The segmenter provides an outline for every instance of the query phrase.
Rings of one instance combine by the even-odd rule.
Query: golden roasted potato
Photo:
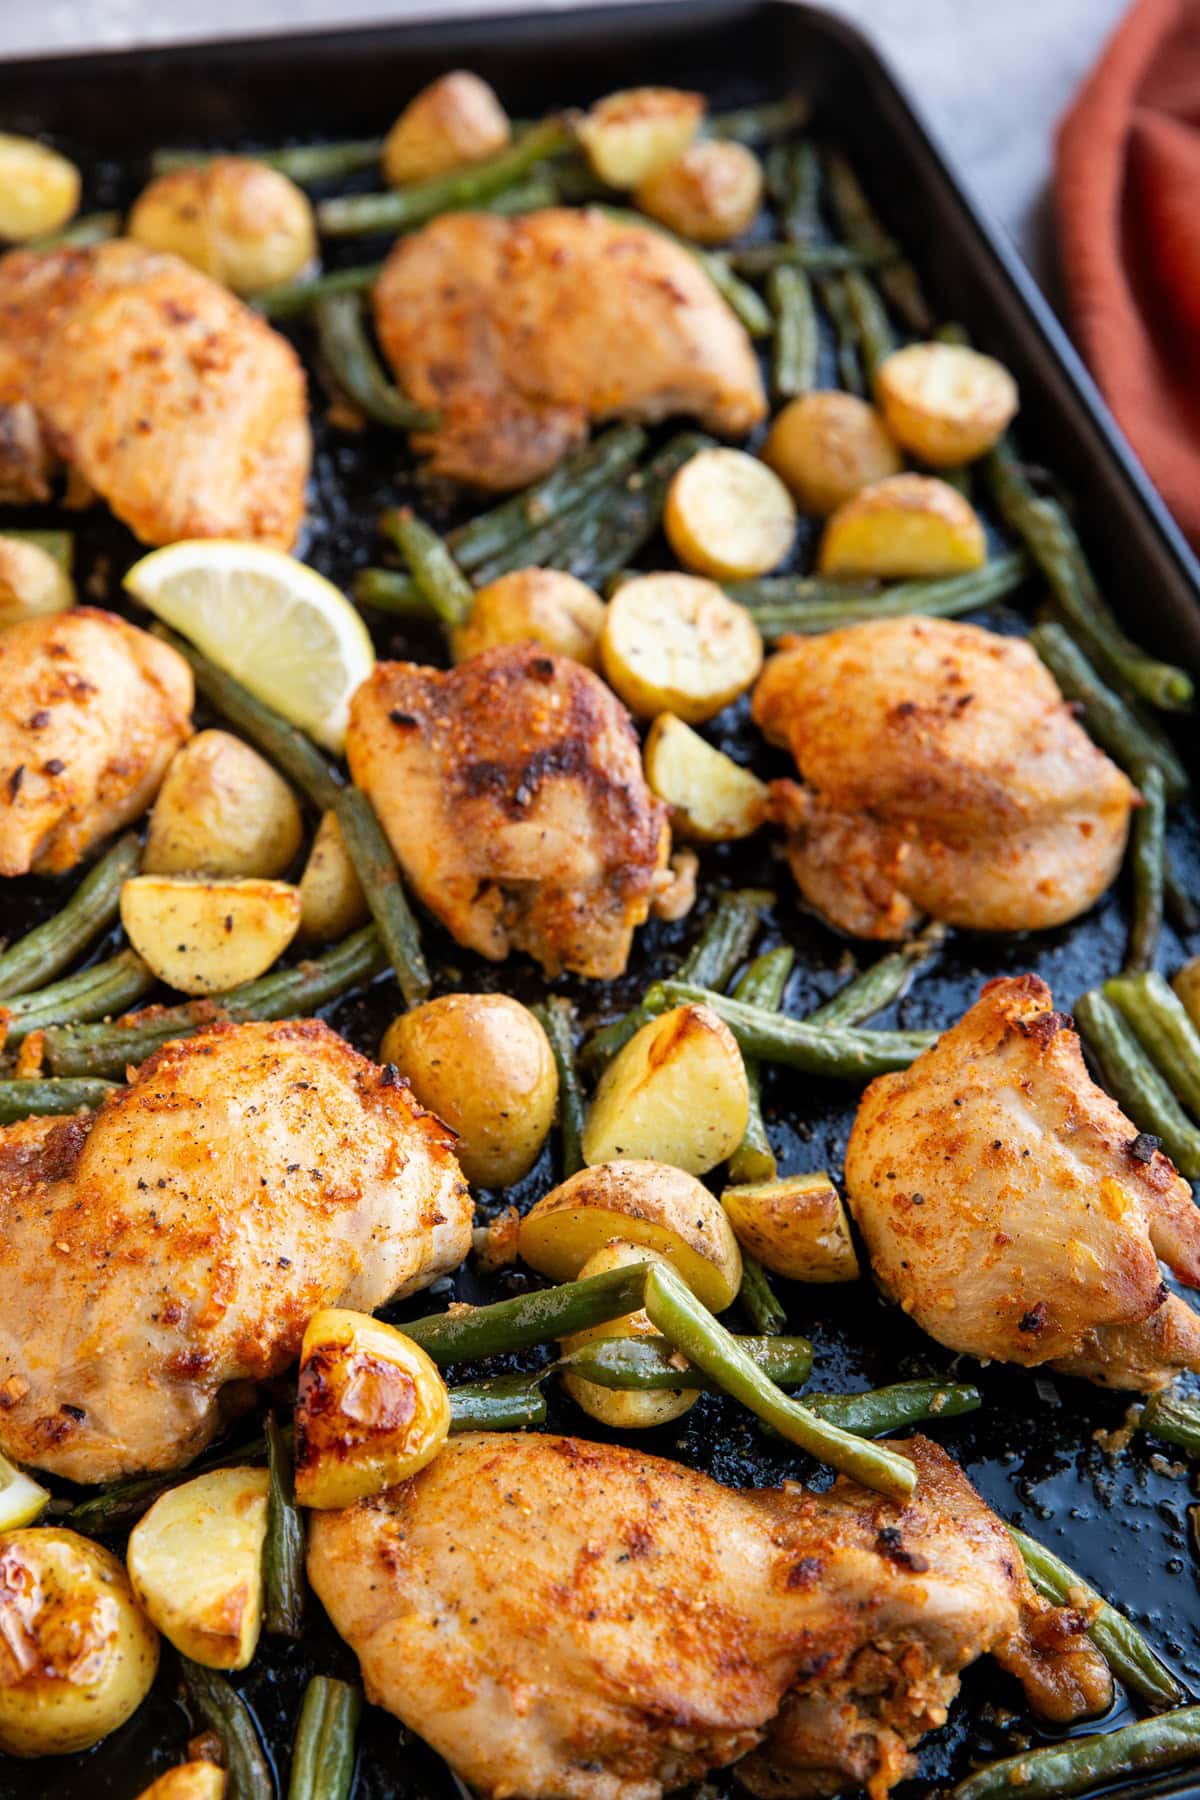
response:
[[[553,1122],[558,1092],[557,1070],[546,1034],[531,1011],[506,995],[453,993],[425,1002],[396,1017],[382,1041],[381,1060],[394,1064],[409,1082],[418,1101],[441,1118],[457,1135],[456,1154],[466,1178],[475,1185],[508,1186],[526,1174],[536,1159]]]
[[[392,127],[384,143],[382,165],[385,181],[394,186],[420,181],[488,157],[502,150],[512,138],[510,122],[493,89],[477,75],[463,69],[445,74],[421,91],[407,106]]]
[[[82,180],[76,165],[33,138],[0,132],[0,239],[19,243],[60,230],[77,213]]]
[[[343,1508],[410,1477],[433,1458],[449,1433],[450,1407],[446,1387],[436,1366],[422,1349],[396,1329],[363,1313],[328,1307],[312,1315],[302,1343],[295,1417],[295,1494],[301,1504],[320,1509]]]
[[[803,512],[825,517],[864,488],[902,471],[903,459],[878,412],[864,400],[843,391],[817,391],[801,395],[787,404],[774,419],[762,451],[763,459],[785,483]]]
[[[775,568],[788,553],[796,531],[796,510],[785,484],[762,462],[742,450],[721,447],[700,450],[677,471],[670,484],[663,517],[664,530],[675,553],[689,569],[718,581],[754,577]]]
[[[267,1522],[269,1478],[265,1468],[233,1467],[204,1473],[162,1494],[133,1528],[127,1547],[127,1566],[134,1593],[151,1620],[174,1647],[194,1661],[215,1669],[242,1669],[252,1661],[262,1621],[262,1561]]]
[[[151,249],[174,253],[241,296],[249,297],[297,277],[316,260],[317,242],[313,209],[305,193],[281,172],[250,158],[219,157],[205,164],[175,170],[154,179],[136,200],[127,223],[127,235]]]
[[[858,1280],[860,1270],[842,1201],[828,1174],[816,1173],[725,1188],[721,1200],[741,1246],[769,1270],[787,1279],[812,1283],[831,1283]]]
[[[973,507],[955,488],[937,478],[908,473],[890,477],[862,490],[835,511],[825,527],[819,551],[819,567],[823,573],[884,579],[933,578],[954,575],[982,567],[988,556],[983,526]]]
[[[733,140],[704,140],[691,143],[679,158],[647,176],[637,185],[634,196],[637,207],[679,235],[702,244],[721,244],[741,234],[753,223],[763,199],[763,168],[752,150]]]
[[[605,620],[605,604],[594,591],[568,572],[531,567],[509,572],[477,591],[467,622],[453,633],[453,652],[456,663],[501,644],[534,641],[591,669],[597,666],[599,637]]]
[[[609,603],[600,643],[601,666],[606,679],[630,709],[645,719],[667,710],[696,725],[715,715],[751,685],[762,667],[762,639],[748,611],[732,602],[714,582],[695,576],[668,572],[639,577],[622,584]]]
[[[706,106],[700,94],[666,87],[642,87],[614,92],[595,104],[579,123],[577,132],[595,174],[612,188],[635,189],[657,171],[679,159],[699,130]]]
[[[221,880],[140,874],[122,884],[120,916],[130,942],[161,981],[188,995],[215,994],[257,978],[267,970],[297,934],[301,908],[299,889],[291,884],[251,878]]]
[[[67,1754],[88,1748],[123,1724],[143,1701],[158,1668],[158,1635],[137,1604],[120,1560],[100,1545],[65,1528],[33,1528],[0,1533],[0,1751],[19,1757]]]
[[[694,1175],[704,1174],[731,1155],[743,1138],[749,1114],[749,1092],[745,1066],[736,1041],[726,1024],[707,1007],[686,1003],[649,1021],[626,1043],[605,1069],[589,1110],[582,1135],[584,1159],[593,1166],[631,1157],[679,1167]]]
[[[604,1424],[617,1429],[649,1429],[677,1419],[692,1406],[699,1395],[697,1390],[636,1391],[611,1389],[564,1370],[562,1379],[565,1389],[587,1414]],[[578,1272],[580,1280],[644,1262],[669,1263],[669,1259],[657,1251],[625,1239],[614,1239],[595,1252]],[[564,1355],[597,1339],[656,1335],[656,1329],[643,1309],[562,1338],[561,1348]]]
[[[336,814],[329,810],[321,817],[300,882],[301,916],[299,934],[306,942],[319,943],[336,941],[365,923],[369,916],[369,906],[356,869],[347,849]]]
[[[993,447],[1018,411],[1018,391],[1013,377],[1001,363],[964,345],[931,342],[910,344],[885,358],[876,372],[875,392],[892,436],[924,462],[935,467],[951,467],[974,460]]]
[[[169,765],[151,814],[141,868],[147,874],[199,874],[224,877],[250,876],[270,878],[282,875],[294,861],[303,841],[302,814],[293,793],[281,776],[249,745],[224,730],[212,729],[199,732],[180,748]]]
[[[769,789],[757,776],[711,745],[674,714],[663,713],[654,721],[644,745],[645,776],[652,791],[670,807],[673,833],[701,841],[716,842],[747,837],[764,821]]]
[[[717,1313],[730,1305],[741,1284],[742,1262],[735,1236],[721,1205],[696,1178],[676,1167],[645,1160],[621,1160],[582,1169],[539,1200],[520,1222],[520,1255],[532,1268],[558,1282],[575,1279],[589,1258],[615,1237],[661,1252],[709,1309]]]
[[[227,1780],[224,1769],[209,1761],[190,1761],[169,1770],[143,1791],[137,1800],[224,1800]]]
[[[1200,957],[1195,957],[1182,966],[1172,978],[1171,985],[1192,1021],[1200,1030]]]
[[[47,550],[35,542],[0,534],[0,629],[25,619],[66,610],[75,603],[75,588],[70,574]]]

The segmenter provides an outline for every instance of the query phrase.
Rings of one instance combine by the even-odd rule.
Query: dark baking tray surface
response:
[[[887,222],[917,261],[940,316],[958,318],[1017,374],[1023,394],[1022,442],[1075,496],[1081,530],[1110,599],[1139,637],[1176,659],[1200,666],[1197,570],[1021,264],[976,214],[886,70],[854,31],[819,11],[774,0],[684,0],[683,4],[460,21],[0,66],[0,119],[5,129],[48,133],[87,170],[87,207],[128,203],[147,177],[146,155],[157,144],[254,146],[383,131],[409,95],[448,66],[469,65],[493,82],[513,113],[531,115],[637,82],[662,81],[701,88],[720,107],[802,90],[815,102],[818,132],[849,150]],[[1141,1622],[1195,1696],[1200,1697],[1200,1595],[1185,1509],[1194,1496],[1188,1473],[1139,1439],[1115,1462],[1096,1435],[1120,1423],[1126,1401],[1076,1383],[952,1359],[863,1286],[827,1291],[781,1285],[793,1326],[814,1336],[822,1387],[867,1385],[952,1370],[982,1385],[984,1410],[935,1430],[1004,1518],[1024,1523]],[[1122,959],[1127,901],[1121,886],[1075,926],[1026,938],[960,938],[883,1024],[940,1025],[957,1018],[989,975],[1037,969],[1064,1006]],[[305,557],[340,583],[380,552],[372,524],[380,507],[412,493],[410,466],[396,437],[334,435],[323,425],[318,395],[316,468]],[[0,1762],[0,1800],[127,1800],[183,1755],[189,1731],[167,1653],[155,1692],[127,1727],[84,1756],[31,1763]],[[1014,1687],[986,1662],[969,1670],[948,1727],[927,1739],[913,1798],[965,1773],[973,1755],[1006,1753],[1030,1731]],[[766,1444],[737,1409],[706,1397],[677,1425],[637,1439],[733,1482],[762,1484],[809,1470],[800,1457]],[[770,877],[782,894],[767,940],[790,940],[799,954],[788,1010],[804,1011],[844,979],[847,945],[795,908],[781,869],[742,846],[705,855],[706,889]],[[286,1785],[287,1752],[304,1682],[312,1672],[353,1674],[353,1659],[322,1622],[299,1648],[266,1639],[241,1683]],[[766,1096],[784,1168],[840,1167],[855,1094],[777,1071]],[[355,1800],[451,1795],[455,1785],[444,1766],[385,1712],[366,1713]],[[119,576],[137,554],[132,539],[99,508],[74,520],[88,596],[119,605]],[[696,930],[695,921],[643,931],[628,976],[609,990],[573,990],[586,1010],[613,1009],[674,962]],[[484,965],[429,927],[425,933],[440,986],[504,987],[528,999],[540,989],[528,964]],[[390,982],[331,1010],[331,1020],[370,1053],[398,999]],[[5,883],[0,931],[12,936],[60,904],[64,883]],[[1173,821],[1173,852],[1193,892],[1200,886],[1200,835],[1192,815]],[[435,640],[378,620],[380,652],[440,658]],[[519,1274],[484,1285],[468,1271],[455,1279],[459,1295],[472,1301],[514,1291]],[[517,1198],[544,1192],[556,1176],[548,1150]],[[1200,1794],[1190,1779],[1140,1784],[1137,1793]],[[551,1422],[563,1429],[601,1430],[552,1400]],[[744,708],[735,713],[726,738],[751,743]],[[1164,966],[1174,968],[1190,948],[1167,935]],[[44,508],[19,522],[44,525],[52,515]]]

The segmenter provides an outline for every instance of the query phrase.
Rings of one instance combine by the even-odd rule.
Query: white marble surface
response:
[[[1124,0],[825,0],[829,8],[853,20],[873,36],[916,98],[978,197],[1012,234],[1040,276],[1047,278],[1051,265],[1042,203],[1049,170],[1053,125],[1123,7]],[[0,56],[264,33],[447,13],[521,10],[520,0],[321,0],[44,0],[36,6],[0,0]]]

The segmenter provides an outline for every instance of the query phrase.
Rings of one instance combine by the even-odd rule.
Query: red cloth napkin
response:
[[[1063,264],[1076,334],[1098,384],[1147,471],[1192,543],[1200,548],[1200,0],[1135,0],[1060,126],[1057,148],[1056,196]]]

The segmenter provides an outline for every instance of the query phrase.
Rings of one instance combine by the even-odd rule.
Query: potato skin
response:
[[[369,907],[360,879],[348,851],[335,813],[329,811],[322,816],[300,881],[301,917],[299,936],[308,942],[320,943],[336,941],[367,922]]]
[[[299,889],[287,883],[251,878],[195,878],[176,876],[140,875],[123,883],[120,905],[121,919],[130,942],[160,979],[180,991],[194,996],[218,993],[262,975],[286,948],[298,931],[301,909]]]
[[[825,528],[819,551],[819,567],[823,573],[891,579],[930,578],[953,575],[982,567],[988,556],[983,524],[968,501],[954,487],[934,477],[901,473],[862,490],[833,513]]]
[[[81,191],[80,171],[71,161],[34,139],[0,132],[0,238],[8,242],[21,242],[62,229],[77,212]]]
[[[839,391],[818,391],[799,396],[783,408],[774,420],[762,451],[762,458],[786,484],[803,513],[828,516],[863,488],[902,471],[903,460],[878,411],[857,396]]]
[[[557,1070],[549,1043],[539,1021],[521,1003],[501,994],[449,994],[422,1004],[395,1018],[384,1037],[380,1060],[394,1064],[410,1083],[417,1100],[457,1132],[456,1156],[471,1184],[501,1187],[519,1180],[533,1166],[553,1122],[558,1092]]]
[[[641,210],[676,233],[701,244],[721,244],[747,230],[758,213],[763,193],[763,169],[752,150],[733,140],[703,140],[690,144],[679,159],[649,174],[635,189],[635,203]]]
[[[423,180],[496,154],[510,142],[512,126],[494,90],[478,76],[464,69],[449,72],[422,90],[407,106],[391,128],[384,145],[382,165],[385,180],[393,186]]]
[[[743,1060],[735,1039],[723,1021],[706,1006],[685,1004],[648,1021],[609,1063],[599,1083],[582,1134],[582,1152],[588,1164],[601,1164],[624,1158],[654,1160],[701,1176],[731,1155],[743,1138],[749,1114],[749,1089]]]
[[[127,1547],[127,1568],[138,1602],[165,1637],[183,1654],[208,1668],[241,1669],[251,1663],[262,1623],[262,1551],[266,1533],[269,1478],[265,1468],[237,1467],[210,1471],[167,1491],[156,1500],[132,1530]]]
[[[173,171],[153,180],[135,202],[127,223],[128,236],[150,248],[176,254],[237,294],[249,297],[297,277],[315,260],[317,244],[313,210],[305,193],[280,171],[248,158],[220,157],[207,164]]]
[[[122,1564],[109,1550],[67,1529],[34,1527],[0,1534],[0,1750],[21,1757],[71,1753],[87,1748],[126,1722],[148,1692],[158,1667],[158,1635],[137,1605]],[[25,1651],[19,1662],[10,1647],[19,1643]]]
[[[679,159],[696,135],[706,109],[701,94],[667,87],[648,86],[617,91],[597,102],[578,124],[578,135],[595,173],[612,188],[634,189],[660,169]]]
[[[199,732],[177,752],[168,768],[151,814],[142,866],[145,873],[270,877],[281,876],[294,861],[303,840],[302,815],[291,789],[256,750],[228,732],[215,729]]]
[[[605,604],[594,591],[568,572],[531,567],[509,572],[478,590],[467,622],[456,630],[453,637],[454,660],[460,662],[498,645],[534,641],[589,668],[598,667],[598,643],[605,617]]]
[[[688,1410],[699,1396],[696,1390],[627,1391],[610,1389],[565,1371],[562,1385],[581,1408],[597,1421],[617,1429],[646,1429],[670,1422]],[[652,1249],[617,1238],[597,1250],[578,1271],[581,1279],[646,1262],[669,1264],[669,1259]],[[656,1329],[644,1309],[562,1338],[561,1347],[564,1354],[598,1339],[655,1335]]]
[[[876,373],[876,394],[893,437],[932,467],[951,467],[977,459],[994,446],[1017,412],[1019,392],[1011,374],[1001,363],[965,345],[935,343],[911,344],[886,357]]]
[[[721,1199],[742,1247],[770,1271],[788,1279],[811,1283],[837,1283],[859,1279],[860,1270],[842,1200],[827,1174],[788,1177],[726,1188]]]

